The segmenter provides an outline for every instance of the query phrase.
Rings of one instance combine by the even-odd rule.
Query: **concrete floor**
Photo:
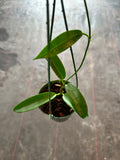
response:
[[[89,110],[89,117],[83,120],[75,113],[65,123],[57,123],[49,119],[37,109],[33,111],[22,114],[13,113],[13,107],[22,100],[28,97],[38,93],[40,87],[47,82],[47,64],[45,60],[32,61],[32,60],[46,44],[46,18],[45,1],[39,0],[10,0],[1,0],[0,3],[0,160],[119,160],[120,154],[120,44],[120,1],[106,0],[92,0],[88,2],[92,27],[92,32],[93,36],[90,48],[85,62],[79,74],[79,87],[85,97],[86,98]],[[66,10],[70,29],[80,29],[84,32],[88,32],[87,24],[83,2],[78,0],[73,1],[71,0],[65,0]],[[59,1],[57,1],[57,6],[55,22],[54,37],[65,30]],[[75,44],[73,48],[75,53],[76,64],[79,65],[83,55],[86,42],[86,38],[83,38]],[[67,76],[71,75],[73,71],[71,59],[68,55],[69,49],[65,55],[63,52],[60,56],[66,67]],[[52,73],[52,79],[56,79],[54,73]],[[74,83],[74,77],[71,81]]]

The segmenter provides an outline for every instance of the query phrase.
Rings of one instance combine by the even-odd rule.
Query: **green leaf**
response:
[[[74,44],[77,40],[81,38],[83,34],[80,30],[72,30],[64,32],[63,33],[59,35],[54,39],[52,41],[51,40],[49,44],[45,46],[41,52],[37,55],[38,56],[33,59],[36,60],[34,59],[46,58],[51,57],[56,55],[62,52]]]
[[[63,100],[75,111],[77,112],[80,117],[85,118],[87,115],[88,117],[88,110],[86,102],[83,96],[80,92],[78,88],[76,88],[73,84],[69,83],[65,85],[65,88],[66,92],[63,96]]]
[[[66,76],[65,68],[64,68],[63,64],[58,56],[55,56],[51,58],[50,61],[50,65],[55,73],[60,79],[64,79]]]
[[[48,92],[43,92],[45,93],[41,93],[37,95],[31,97],[27,99],[26,99],[18,104],[17,104],[13,110],[18,113],[26,112],[37,108],[46,103],[49,101],[49,96]],[[51,100],[55,98],[56,94],[53,92],[51,92]]]

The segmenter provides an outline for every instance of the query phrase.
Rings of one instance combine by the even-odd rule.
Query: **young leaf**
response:
[[[46,103],[49,101],[49,96],[48,92],[43,92],[45,93],[41,93],[37,95],[31,97],[27,99],[26,99],[18,104],[17,104],[13,110],[18,113],[26,112],[37,108]],[[56,94],[53,92],[51,92],[51,100],[55,98]]]
[[[87,115],[88,117],[88,111],[86,102],[83,96],[80,92],[78,88],[76,88],[73,84],[69,83],[65,85],[65,88],[66,92],[63,96],[63,100],[75,111],[77,112],[80,117],[85,118]]]
[[[62,52],[74,44],[77,40],[81,38],[83,34],[80,30],[71,30],[69,31],[63,32],[63,33],[59,35],[54,39],[47,45],[43,48],[43,50],[33,59],[36,60],[34,59],[46,58],[54,56]]]
[[[55,73],[60,79],[64,79],[66,76],[65,68],[64,68],[63,64],[57,55],[53,57],[50,59],[50,65]]]

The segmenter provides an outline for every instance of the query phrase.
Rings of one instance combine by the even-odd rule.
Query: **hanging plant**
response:
[[[15,106],[14,109],[15,112],[20,113],[30,111],[34,109],[39,108],[45,113],[49,115],[50,118],[55,120],[58,121],[63,121],[69,118],[70,115],[75,112],[82,118],[86,118],[88,115],[88,109],[86,101],[84,97],[78,88],[78,79],[77,72],[79,71],[83,64],[88,50],[91,38],[91,27],[89,18],[89,14],[87,6],[86,0],[84,0],[84,4],[86,12],[87,20],[88,20],[89,34],[84,33],[80,30],[68,30],[68,27],[63,0],[61,0],[61,4],[62,8],[64,21],[65,23],[66,31],[62,33],[56,37],[52,40],[52,36],[54,20],[55,10],[56,4],[56,0],[54,0],[53,7],[52,18],[51,22],[51,26],[50,28],[49,11],[49,0],[46,0],[47,20],[47,44],[33,60],[38,60],[43,58],[47,60],[48,64],[48,83],[46,84],[40,89],[39,94],[33,96],[26,99]],[[82,60],[77,70],[76,68],[73,51],[72,47],[82,36],[86,36],[88,40],[84,55]],[[71,57],[73,62],[74,72],[70,77],[66,78],[66,73],[65,68],[62,62],[58,56],[58,54],[62,53],[64,51],[69,48],[70,48]],[[51,67],[58,78],[58,80],[52,81],[50,79],[50,67]],[[76,86],[73,85],[70,81],[70,79],[74,76],[76,76]]]

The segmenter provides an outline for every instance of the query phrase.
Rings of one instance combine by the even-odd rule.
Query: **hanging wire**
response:
[[[49,13],[49,0],[46,0],[46,9],[47,15],[46,13],[47,17],[47,23],[46,21],[47,27],[47,44],[49,44],[50,38],[49,34],[50,30],[49,32],[50,26]],[[51,88],[50,90],[50,58],[46,59],[48,60],[48,84],[49,98],[49,111],[51,115],[51,105],[50,92]],[[49,45],[47,46],[49,47]],[[49,50],[49,48],[47,49]]]
[[[56,0],[54,0],[53,4],[53,8],[52,15],[51,23],[50,36],[50,41],[52,39],[53,27],[54,23],[55,11],[56,4]]]
[[[49,9],[49,0],[46,0],[46,7],[47,15],[46,13],[47,17],[47,43],[49,44],[49,42],[50,42],[52,38],[53,28],[54,20],[55,10],[56,4],[56,0],[53,1],[53,9],[52,13],[51,26],[51,30],[50,27],[50,20],[49,16],[50,18]],[[51,107],[50,90],[51,92],[50,79],[50,58],[46,59],[48,60],[48,84],[49,98],[49,108],[50,118],[53,118]],[[47,46],[50,47],[49,45]]]
[[[78,77],[76,71],[76,67],[74,57],[73,50],[71,46],[70,49],[73,65],[74,66],[74,70],[76,78],[76,87],[78,87]],[[61,0],[62,11],[65,25],[67,32],[68,30],[68,25],[65,11],[64,4],[63,0]]]

